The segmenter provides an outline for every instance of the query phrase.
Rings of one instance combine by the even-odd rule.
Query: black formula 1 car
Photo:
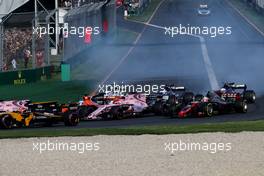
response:
[[[170,115],[172,116],[178,112],[186,105],[194,100],[194,94],[191,92],[186,91],[185,87],[167,86],[165,87],[165,91],[161,93],[156,96],[156,99],[152,106],[152,111],[157,115]]]
[[[34,114],[34,123],[39,123],[44,122],[45,124],[50,126],[50,125],[61,122],[64,122],[65,126],[74,126],[78,125],[79,121],[79,118],[76,112],[78,105],[77,103],[63,104],[58,104],[58,103],[54,101],[52,102],[32,103],[31,102],[28,106],[28,111]]]
[[[224,99],[232,99],[240,97],[241,100],[247,101],[248,104],[255,103],[256,99],[256,94],[254,90],[249,90],[247,89],[247,85],[245,84],[226,83],[225,83],[223,87],[220,90],[216,91],[217,94]]]

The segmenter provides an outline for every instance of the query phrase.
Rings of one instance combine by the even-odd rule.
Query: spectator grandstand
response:
[[[72,8],[72,0],[60,0],[59,5],[59,7],[64,8]]]
[[[111,13],[115,10],[115,0],[57,0],[58,4],[49,3],[45,0],[38,0],[37,8],[35,8],[34,0],[21,0],[21,4],[17,1],[16,7],[1,17],[2,22],[0,24],[1,29],[0,42],[1,51],[0,60],[0,70],[6,71],[13,70],[12,60],[16,62],[16,70],[33,68],[51,65],[59,66],[62,60],[62,57],[68,58],[90,45],[84,43],[82,38],[75,36],[77,38],[68,38],[67,47],[65,44],[65,40],[63,37],[63,33],[59,34],[55,33],[51,34],[40,35],[32,33],[36,27],[47,27],[49,25],[54,28],[63,26],[67,15],[67,22],[73,26],[92,26],[107,29],[107,31],[101,29],[101,34],[93,38],[93,42],[99,41],[101,37],[111,36],[110,33],[114,30],[115,22],[115,13]],[[65,47],[72,50],[68,50],[72,54],[64,53]],[[80,23],[77,23],[75,18],[78,18]],[[80,45],[75,44],[80,40]],[[73,53],[72,49],[76,47]],[[96,15],[92,13],[96,11]],[[59,20],[56,21],[56,16]]]
[[[18,64],[18,68],[26,68],[28,67],[28,63],[32,62],[30,58],[32,57],[30,53],[30,57],[26,56],[26,50],[29,50],[31,54],[32,53],[32,34],[33,36],[32,28],[28,27],[11,27],[13,28],[9,28],[5,29],[4,36],[4,58],[5,70],[10,70],[11,66],[11,62],[14,58]],[[42,38],[37,35],[36,42],[36,53],[43,53],[44,51],[44,42],[43,38]],[[39,62],[38,62],[37,66],[42,66],[43,62],[43,58],[39,58]],[[28,60],[24,58],[28,58],[30,60]]]
[[[47,22],[47,18],[51,12],[55,9],[55,0],[54,3],[49,3],[45,0],[37,0],[37,12],[34,7],[36,5],[34,0],[21,0],[16,2],[15,7],[10,10],[6,10],[6,14],[1,17],[2,22],[0,24],[2,27],[2,33],[0,37],[1,42],[1,51],[2,55],[0,56],[1,62],[0,69],[4,71],[8,71],[13,69],[12,61],[16,61],[17,65],[17,69],[25,69],[45,66],[49,62],[45,63],[46,59],[50,53],[50,47],[54,47],[55,34],[48,38],[44,35],[41,36],[35,33],[36,35],[33,34],[34,28],[37,23],[37,27],[44,26],[51,22],[53,26],[55,21],[56,20],[51,21],[50,19],[54,19],[56,15],[50,16]],[[59,4],[59,7],[63,6],[64,7],[69,6],[72,0],[58,0]],[[3,6],[8,5],[6,1]],[[53,43],[50,41],[53,40]]]

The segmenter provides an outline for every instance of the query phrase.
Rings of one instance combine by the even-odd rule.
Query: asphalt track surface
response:
[[[198,16],[197,11],[200,2],[195,0],[165,0],[157,11],[149,23],[160,26],[177,26],[181,24],[184,26],[215,26],[232,27],[232,34],[213,38],[209,36],[204,36],[209,58],[219,85],[227,81],[233,81],[248,84],[249,88],[256,90],[258,96],[256,104],[249,106],[249,110],[247,114],[232,114],[215,116],[211,118],[190,118],[182,119],[157,116],[149,116],[140,118],[108,121],[94,121],[82,122],[75,128],[93,128],[116,127],[122,127],[146,125],[175,124],[181,124],[185,125],[190,124],[213,123],[221,122],[255,120],[264,119],[264,84],[263,68],[264,62],[264,37],[229,5],[225,0],[211,0],[208,4],[212,12],[210,16]],[[192,36],[180,35],[173,38],[163,34],[166,31],[157,28],[123,20],[123,13],[122,8],[118,8],[117,24],[121,27],[141,34],[137,42],[131,45],[132,49],[119,66],[108,76],[107,83],[118,82],[135,82],[150,81],[160,83],[163,81],[184,86],[196,92],[203,93],[211,88],[211,87],[203,56],[199,39]],[[56,128],[66,128],[61,125]]]
[[[264,79],[263,75],[264,55],[264,37],[229,5],[225,0],[210,0],[208,4],[212,12],[210,16],[197,16],[197,8],[200,2],[193,0],[165,0],[155,14],[149,24],[160,26],[178,26],[180,23],[184,26],[205,26],[209,27],[214,26],[232,27],[232,34],[213,38],[209,36],[204,36],[208,52],[209,57],[219,85],[227,81],[233,81],[248,84],[249,88],[256,90],[258,96],[257,103],[249,106],[249,110],[247,114],[232,114],[215,116],[211,118],[193,118],[181,119],[159,116],[150,116],[139,118],[114,121],[102,121],[82,122],[78,127],[83,128],[87,127],[91,128],[96,127],[120,127],[146,125],[175,124],[191,124],[212,123],[232,121],[239,121],[264,119],[264,100],[263,96],[264,90]],[[154,83],[175,83],[186,87],[195,92],[203,93],[211,88],[208,74],[206,70],[199,39],[191,36],[181,35],[183,36],[170,37],[164,34],[165,31],[155,27],[147,26],[144,30],[144,25],[123,20],[123,12],[121,8],[118,9],[118,26],[141,33],[141,36],[136,44],[131,45],[133,48],[131,52],[118,68],[109,76],[107,83],[118,82],[133,83],[137,82]]]

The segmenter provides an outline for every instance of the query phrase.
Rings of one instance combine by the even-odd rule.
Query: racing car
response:
[[[207,4],[201,4],[198,9],[199,10],[197,10],[199,15],[204,16],[209,15],[211,12],[209,9]]]
[[[186,91],[185,87],[177,87],[173,85],[169,86],[165,86],[164,91],[165,89],[165,91],[158,95],[157,94],[156,100],[152,107],[153,112],[157,115],[169,115],[173,116],[173,114],[177,113],[181,108],[190,102],[193,101],[194,97],[194,94],[191,92]]]
[[[6,101],[2,100],[1,102],[0,100],[0,112],[6,112],[6,111],[10,112],[23,111],[27,109],[27,105],[31,102],[28,100],[14,100]]]
[[[120,119],[137,116],[144,112],[148,107],[148,105],[146,102],[146,97],[144,94],[134,93],[129,93],[129,94],[119,97],[115,97],[112,101],[107,104],[103,104],[99,105],[97,109],[91,113],[84,117],[84,120],[105,120]]]
[[[245,84],[226,83],[225,83],[221,89],[215,92],[219,95],[219,96],[225,99],[233,99],[239,96],[240,98],[241,99],[245,101],[250,104],[253,103],[255,103],[256,99],[256,94],[253,90],[249,90],[247,89],[247,85]]]
[[[117,100],[124,96],[125,95],[118,94],[100,93],[93,96],[89,96],[86,94],[83,96],[81,101],[79,101],[79,107],[78,105],[77,113],[80,118],[80,119],[84,119],[85,115],[86,117],[90,114],[96,110],[103,105],[106,105],[112,103],[112,102]]]
[[[77,106],[71,104],[67,105],[67,104],[60,105],[56,102],[51,102],[31,103],[27,100],[22,100],[20,101],[4,101],[0,102],[0,127],[5,129],[9,129],[15,127],[27,127],[44,124],[45,126],[50,126],[56,123],[63,122],[67,126],[75,126],[79,123],[79,119],[75,112]]]
[[[216,114],[225,114],[234,112],[241,113],[246,113],[248,108],[247,101],[241,98],[239,94],[238,95],[237,93],[235,98],[227,98],[225,99],[218,95],[219,94],[215,91],[209,91],[205,97],[202,95],[196,95],[195,97],[195,101],[192,102],[187,105],[179,111],[178,116],[179,118],[183,118],[191,116],[206,117],[210,117]]]

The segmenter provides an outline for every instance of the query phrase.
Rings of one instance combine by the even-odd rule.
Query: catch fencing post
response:
[[[36,67],[36,36],[39,34],[35,33],[35,32],[33,28],[37,28],[37,26],[35,23],[34,25],[35,19],[33,19],[32,24],[32,49],[31,47],[32,55],[32,66],[34,70]]]
[[[2,18],[0,18],[0,71],[3,71],[3,57],[4,47],[3,49],[4,45],[3,43],[4,41],[4,28],[3,30],[4,26],[3,23]]]

